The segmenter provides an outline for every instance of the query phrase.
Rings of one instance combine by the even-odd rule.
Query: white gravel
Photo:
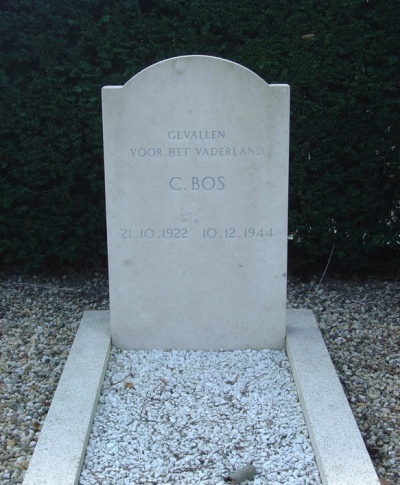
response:
[[[184,484],[220,485],[234,471],[250,463],[254,465],[257,472],[252,481],[253,485],[270,484],[321,484],[318,470],[292,377],[288,360],[284,351],[225,351],[217,352],[185,351],[124,351],[113,348],[89,442],[79,485],[103,484]]]

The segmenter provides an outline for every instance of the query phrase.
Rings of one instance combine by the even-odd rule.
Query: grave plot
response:
[[[230,352],[251,350],[256,359],[267,349],[276,352],[286,349],[308,433],[288,424],[276,430],[270,440],[286,446],[283,456],[296,468],[289,455],[298,453],[297,440],[302,440],[304,455],[309,447],[305,439],[309,434],[323,485],[379,485],[378,480],[311,311],[286,311],[286,272],[289,129],[289,86],[268,84],[246,68],[229,61],[205,56],[188,56],[165,60],[139,73],[123,86],[103,87],[103,116],[110,297],[111,312],[86,312],[25,478],[25,485],[77,485],[110,351],[110,336],[115,347],[132,351],[168,351],[175,352],[208,351],[206,362]],[[279,401],[288,376],[261,380],[270,364],[265,363],[253,375],[267,386],[256,390],[262,425],[253,411],[232,421],[236,404],[243,408],[239,393],[250,386],[252,364],[246,365],[251,374],[239,382],[240,375],[245,373],[238,355],[229,366],[226,376],[209,368],[213,378],[226,379],[218,385],[227,392],[216,397],[228,416],[215,418],[212,406],[208,409],[213,428],[230,426],[245,438],[246,430],[241,428],[250,415],[254,433],[266,435],[269,420],[276,421],[285,406]],[[151,430],[152,422],[168,425],[168,406],[178,389],[170,385],[177,377],[169,373],[160,353],[148,381],[124,381],[133,398],[157,392],[152,379],[154,374],[162,401],[159,408],[131,402],[132,443],[127,445],[144,453],[148,450],[140,441],[143,434],[158,436]],[[240,478],[258,478],[246,460],[253,461],[268,479],[280,480],[266,464],[279,449],[268,455],[269,437],[254,450],[250,439],[246,444],[247,450],[224,461],[232,443],[212,463],[232,484]],[[172,456],[180,457],[179,438],[170,427],[171,439],[161,433],[151,447],[161,446],[159,451],[121,480],[157,483],[177,483],[174,470],[166,470],[162,456],[169,444]],[[200,379],[203,393],[191,381],[192,391],[176,409],[183,409],[189,419],[206,421],[200,396],[212,402],[215,388]],[[193,463],[201,468],[213,431],[205,428],[196,434],[194,421],[183,432],[193,431]],[[286,483],[320,483],[312,468],[283,478]],[[125,460],[119,453],[118,425],[115,438],[109,443],[118,460]],[[293,386],[287,402],[299,411],[296,393]],[[150,427],[139,430],[144,415]],[[93,436],[98,432],[100,424],[96,419]],[[144,357],[136,366],[146,366]]]

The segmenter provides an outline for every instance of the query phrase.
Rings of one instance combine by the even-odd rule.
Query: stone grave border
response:
[[[380,483],[365,446],[355,420],[312,312],[308,310],[287,310],[287,323],[286,351],[290,362],[299,398],[315,454],[323,485],[376,485]],[[78,484],[87,444],[110,353],[111,344],[110,331],[110,313],[106,311],[86,311],[77,333],[24,479],[23,485],[74,485]]]

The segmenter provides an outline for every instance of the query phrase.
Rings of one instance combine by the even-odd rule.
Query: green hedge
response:
[[[0,5],[0,262],[35,267],[46,265],[73,264],[93,265],[105,262],[106,251],[100,90],[103,85],[122,84],[142,69],[165,58],[188,54],[207,54],[231,59],[253,70],[270,83],[289,83],[292,91],[290,209],[291,252],[305,264],[326,261],[334,246],[331,265],[353,270],[365,267],[376,258],[399,257],[400,239],[399,84],[399,2],[366,0],[333,1],[305,0],[301,2],[264,0],[114,0],[5,0]]]

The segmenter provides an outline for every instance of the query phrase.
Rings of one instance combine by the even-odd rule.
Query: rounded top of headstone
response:
[[[133,81],[140,77],[150,75],[154,76],[156,70],[161,75],[162,72],[168,72],[177,77],[191,75],[208,77],[207,74],[215,74],[219,72],[227,76],[235,74],[237,76],[240,70],[243,76],[251,77],[257,79],[260,83],[268,85],[261,77],[249,69],[239,64],[229,60],[212,56],[200,55],[186,55],[167,59],[154,64],[146,68],[135,75],[131,79],[126,82],[124,86],[128,86]]]

